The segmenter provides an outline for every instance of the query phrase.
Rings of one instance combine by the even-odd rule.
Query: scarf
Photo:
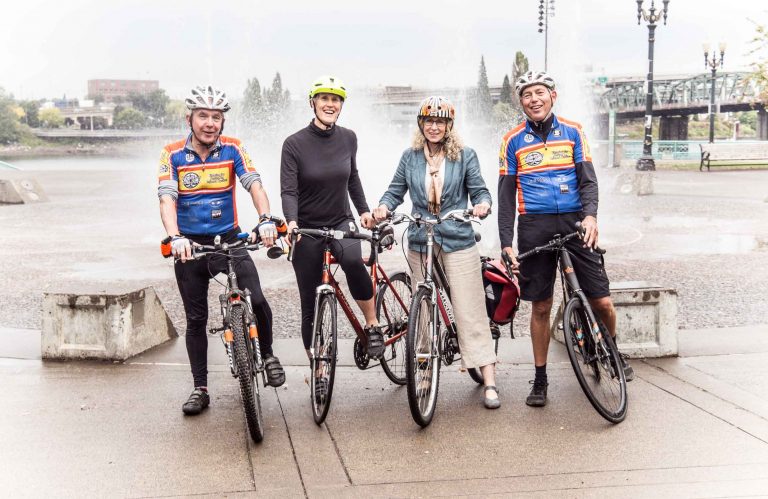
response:
[[[443,179],[440,178],[439,173],[444,163],[445,155],[443,148],[432,157],[427,144],[425,142],[424,149],[425,157],[429,168],[430,182],[427,194],[427,204],[429,212],[434,215],[439,216],[440,212],[440,203],[443,187]]]

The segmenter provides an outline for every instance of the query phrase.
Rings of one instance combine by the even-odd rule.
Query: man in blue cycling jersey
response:
[[[251,235],[251,240],[256,240],[256,232],[267,247],[273,245],[277,235],[275,224],[271,221],[269,200],[261,184],[261,180],[240,140],[222,135],[226,113],[230,108],[225,92],[210,86],[192,88],[185,102],[189,111],[187,117],[191,132],[186,139],[167,145],[162,152],[158,174],[161,221],[171,241],[173,255],[177,258],[175,273],[186,316],[186,345],[195,387],[182,409],[186,415],[199,414],[209,405],[207,359],[208,288],[210,279],[219,272],[226,272],[226,258],[212,254],[198,260],[192,259],[192,244],[212,245],[216,236],[221,236],[222,242],[234,242],[241,230],[238,224],[235,199],[236,179],[240,180],[260,216],[259,223]],[[251,303],[258,323],[260,348],[264,359],[269,385],[277,387],[285,382],[284,370],[272,350],[272,312],[262,292],[256,268],[246,249],[242,249],[242,257],[235,260],[234,266],[240,285],[251,292]]]
[[[583,241],[572,240],[566,245],[572,257],[577,277],[594,310],[605,324],[611,335],[615,336],[616,315],[610,295],[608,278],[604,269],[601,256],[591,250],[598,243],[598,184],[588,145],[580,124],[554,115],[552,110],[557,98],[554,80],[547,73],[529,71],[517,80],[515,89],[527,119],[504,136],[500,152],[500,174],[498,188],[499,212],[499,232],[502,250],[512,257],[514,267],[519,268],[522,300],[532,301],[531,330],[535,368],[535,378],[526,404],[539,407],[546,405],[548,383],[546,369],[553,290],[556,274],[556,256],[550,253],[531,256],[518,264],[512,244],[515,225],[515,210],[519,212],[517,234],[518,249],[521,253],[548,243],[554,235],[574,232],[576,222],[580,222],[585,230]],[[628,381],[633,378],[633,372],[622,356],[623,367]]]

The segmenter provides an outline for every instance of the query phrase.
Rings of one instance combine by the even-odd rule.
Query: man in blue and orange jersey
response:
[[[187,117],[191,130],[187,138],[164,147],[160,160],[158,193],[162,223],[171,241],[173,255],[177,258],[175,273],[186,315],[186,343],[194,384],[193,392],[182,407],[184,413],[190,415],[199,414],[209,405],[207,359],[208,288],[210,279],[219,272],[226,272],[226,260],[220,256],[208,256],[198,260],[192,258],[191,244],[211,245],[217,235],[224,242],[234,242],[241,230],[238,224],[235,199],[236,180],[238,176],[260,216],[259,223],[250,236],[253,241],[259,236],[266,246],[272,246],[278,234],[271,216],[269,201],[260,178],[240,140],[222,135],[226,113],[230,108],[225,92],[210,86],[193,88],[185,102],[189,111]],[[259,326],[259,341],[269,384],[276,387],[286,382],[284,370],[272,350],[272,312],[262,292],[257,269],[244,248],[242,256],[233,262],[239,283],[251,292],[251,303]]]
[[[500,174],[498,188],[499,212],[499,232],[502,250],[512,257],[514,268],[519,268],[522,299],[532,302],[531,329],[535,368],[535,379],[526,403],[531,406],[546,406],[548,385],[546,366],[549,342],[549,324],[556,271],[556,256],[548,252],[531,256],[518,264],[513,246],[515,211],[519,212],[517,234],[518,251],[523,252],[548,243],[555,235],[574,232],[576,222],[580,222],[585,231],[583,242],[571,240],[567,246],[572,257],[577,277],[594,310],[605,324],[611,335],[615,336],[616,315],[610,295],[609,282],[600,255],[592,251],[598,240],[598,185],[587,142],[581,127],[578,123],[554,115],[552,110],[557,98],[554,80],[547,73],[529,71],[517,80],[515,88],[527,120],[504,135],[500,152]],[[632,379],[633,372],[622,356],[627,381]]]

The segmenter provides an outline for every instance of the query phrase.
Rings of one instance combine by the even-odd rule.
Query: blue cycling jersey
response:
[[[589,148],[580,124],[555,116],[546,141],[542,140],[533,130],[527,120],[513,129],[504,136],[501,146],[499,159],[501,176],[516,175],[517,205],[520,214],[550,214],[578,212],[583,209],[576,169],[577,164],[591,161]]]
[[[204,162],[190,144],[191,134],[188,138],[168,145],[162,151],[158,175],[159,183],[158,196],[168,195],[176,201],[178,228],[183,235],[204,235],[208,236],[226,233],[238,225],[236,206],[235,185],[236,176],[240,178],[242,185],[249,191],[254,182],[260,182],[260,178],[240,141],[235,138],[221,136]]]

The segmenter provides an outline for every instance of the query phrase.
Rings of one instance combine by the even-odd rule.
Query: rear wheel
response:
[[[431,423],[436,407],[441,359],[435,338],[440,328],[439,319],[435,323],[435,305],[431,299],[431,288],[419,288],[414,297],[411,305],[406,338],[407,352],[406,358],[408,399],[411,413],[413,418],[420,426],[425,427]]]
[[[249,347],[250,339],[246,337],[247,331],[244,320],[243,307],[235,304],[230,311],[230,324],[234,338],[233,345],[233,354],[238,376],[241,398],[248,430],[254,442],[262,442],[264,434],[264,427],[260,402],[259,386],[256,380],[252,357]]]
[[[385,283],[380,286],[377,296],[376,314],[384,336],[385,344],[385,352],[380,362],[383,370],[389,379],[395,384],[402,385],[406,384],[406,335],[408,327],[408,309],[412,297],[410,277],[404,272],[398,272],[390,277],[391,287]]]
[[[563,314],[564,328],[564,339],[568,355],[578,381],[588,399],[598,413],[607,420],[613,423],[619,423],[625,419],[628,405],[626,383],[618,351],[608,331],[601,325],[592,325],[586,309],[589,305],[583,303],[579,297],[573,297],[567,303]],[[596,334],[592,333],[593,326],[600,332]]]
[[[310,394],[314,421],[318,425],[323,424],[329,409],[332,395],[335,373],[337,348],[336,309],[335,296],[331,294],[322,294],[318,301],[316,315],[316,322],[314,326],[312,349]]]

